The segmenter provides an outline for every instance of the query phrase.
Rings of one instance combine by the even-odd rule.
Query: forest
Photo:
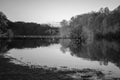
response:
[[[0,12],[0,37],[4,36],[3,37],[10,35],[8,36],[14,36],[12,35],[17,36],[54,36],[58,35],[59,28],[46,24],[39,24],[31,22],[21,22],[23,21],[14,22],[10,20],[8,20],[6,15],[2,12]]]
[[[77,38],[78,38],[84,41],[90,41],[94,38],[100,39],[101,38],[112,39],[110,40],[114,39],[118,39],[120,37],[119,33],[120,35],[120,6],[118,6],[118,7],[111,11],[110,11],[108,7],[104,8],[102,8],[98,11],[97,12],[93,11],[85,14],[79,15],[77,15],[71,18],[69,21],[65,20],[61,21],[61,26],[62,26],[60,30],[60,36],[62,37]]]
[[[17,35],[24,36],[33,36],[37,35],[44,36],[59,36],[63,38],[67,38],[65,37],[72,38],[78,38],[84,41],[90,42],[93,38],[101,38],[114,39],[118,39],[119,36],[120,38],[119,32],[120,34],[120,6],[118,6],[118,7],[111,11],[110,11],[108,7],[104,8],[102,8],[98,11],[97,12],[93,11],[85,14],[77,15],[73,17],[68,21],[67,20],[63,20],[60,22],[61,26],[61,28],[56,27],[46,24],[39,24],[31,22],[24,22],[20,21],[16,22],[13,22],[7,19],[6,15],[4,13],[0,12],[0,32],[1,34],[7,32],[7,29],[11,29],[15,36],[19,36]]]
[[[17,35],[28,36],[26,35],[33,36],[38,35],[43,36],[47,36],[45,35],[49,36],[48,35],[50,36],[53,35],[57,35],[58,31],[58,28],[54,27],[49,26],[51,25],[45,24],[41,24],[33,23],[19,22],[9,22],[8,24],[16,36]]]

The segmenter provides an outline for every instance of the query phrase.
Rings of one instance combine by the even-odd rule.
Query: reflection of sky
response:
[[[114,9],[115,8],[119,5],[120,1],[120,0],[0,0],[0,11],[2,11],[7,15],[10,20],[15,21],[21,21],[38,22],[38,23],[45,22],[57,21],[56,22],[63,20],[61,19],[69,19],[73,16],[79,14],[85,13],[93,11],[97,11],[102,7],[106,7],[106,6],[110,8],[110,9]]]
[[[19,59],[17,60],[21,60],[22,57],[22,61],[28,63],[26,62],[31,62],[31,64],[40,65],[57,66],[55,67],[62,66],[67,66],[73,68],[80,68],[78,69],[87,68],[98,69],[102,70],[100,69],[107,71],[112,71],[117,74],[115,74],[113,75],[119,76],[120,72],[120,69],[115,66],[114,64],[110,63],[106,66],[102,65],[99,65],[101,64],[97,61],[89,61],[84,59],[71,56],[69,52],[63,53],[60,51],[60,47],[62,46],[58,45],[52,45],[48,47],[42,47],[34,49],[22,49],[24,50],[17,49],[13,49],[8,52],[12,54],[7,54],[13,57]]]

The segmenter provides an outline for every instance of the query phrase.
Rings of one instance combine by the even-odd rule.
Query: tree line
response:
[[[59,28],[52,26],[48,24],[39,24],[31,22],[21,22],[23,21],[14,22],[10,20],[7,19],[6,15],[2,12],[0,12],[0,34],[1,38],[3,36],[8,36],[9,33],[14,34],[14,36],[53,36],[58,35],[59,29]]]
[[[47,36],[45,35],[49,36],[53,35],[57,35],[58,31],[59,31],[58,28],[54,27],[49,26],[51,25],[45,24],[40,24],[34,23],[20,22],[9,22],[8,24],[13,31],[15,35],[19,35],[28,36],[28,35],[31,36],[36,36],[34,35],[40,36],[38,35],[43,36]]]
[[[108,37],[109,38],[110,36],[111,40],[113,38],[118,38],[120,35],[119,36],[120,30],[120,6],[116,8],[112,11],[110,11],[108,7],[104,8],[102,8],[97,12],[93,11],[85,14],[79,15],[77,15],[73,17],[68,21],[65,20],[61,21],[61,26],[62,26],[60,30],[60,35],[63,37],[78,38],[79,38],[84,41],[85,40],[92,40],[90,39],[98,37],[101,38],[105,37],[104,38]]]

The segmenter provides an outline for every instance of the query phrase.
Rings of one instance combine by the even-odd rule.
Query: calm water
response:
[[[15,58],[14,60],[11,60],[11,62],[22,65],[23,64],[17,61],[17,60],[30,65],[38,65],[54,67],[58,67],[65,66],[69,68],[74,68],[83,69],[85,68],[96,69],[100,70],[106,74],[106,76],[116,77],[120,77],[120,48],[119,42],[113,41],[99,40],[101,41],[93,41],[93,42],[88,44],[84,43],[81,43],[80,40],[72,39],[33,39],[14,39],[16,40],[9,41],[1,40],[1,44],[0,53],[6,55],[4,56],[9,56]]]

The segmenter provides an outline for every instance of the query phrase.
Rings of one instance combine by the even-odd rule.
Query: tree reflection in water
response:
[[[0,63],[6,63],[7,64],[11,61],[12,57],[7,55],[8,58],[4,57],[7,56],[4,54],[7,54],[9,50],[13,49],[17,49],[32,48],[43,47],[47,47],[51,45],[52,44],[54,44],[60,42],[56,39],[51,39],[53,38],[47,39],[41,39],[43,38],[39,39],[31,38],[32,39],[25,38],[27,39],[12,39],[10,42],[9,40],[4,38],[5,39],[1,38],[3,39],[0,39],[0,60],[1,62]],[[14,59],[18,61],[20,61],[16,59],[16,58],[12,58]],[[7,58],[7,62],[5,62],[6,60]],[[1,65],[4,66],[4,64]]]
[[[102,66],[102,64],[107,65],[109,61],[113,63],[120,68],[120,43],[117,41],[109,41],[102,39],[104,40],[95,40],[91,43],[89,44],[81,42],[79,39],[60,39],[60,44],[62,45],[61,50],[61,51],[65,53],[65,52],[70,51],[71,55],[74,56],[90,60],[95,61],[99,61]],[[52,44],[59,43],[59,40],[57,39],[14,39],[10,42],[6,39],[0,39],[0,53],[1,55],[5,53],[11,49],[16,48],[16,49],[33,48],[42,47],[46,47]]]
[[[61,51],[65,53],[65,52],[70,51],[71,55],[82,58],[94,61],[99,61],[100,63],[101,64],[108,65],[108,62],[112,62],[113,63],[118,67],[120,68],[120,49],[119,42],[113,41],[109,42],[111,41],[101,40],[95,40],[91,43],[88,44],[86,43],[81,42],[79,39],[60,39],[60,43],[62,45],[61,47]],[[52,44],[54,44],[59,43],[59,40],[57,39],[40,39],[42,40],[38,39],[14,39],[10,41],[12,42],[10,42],[6,39],[1,39],[0,42],[0,62],[1,60],[0,65],[0,72],[5,72],[7,68],[7,72],[5,73],[9,72],[10,69],[11,73],[14,69],[15,73],[18,69],[19,71],[18,67],[22,67],[19,69],[23,69],[23,67],[17,65],[14,65],[8,61],[12,60],[9,58],[5,58],[4,55],[8,51],[14,48],[19,49],[29,48],[46,47]],[[20,73],[22,73],[25,71],[23,70],[24,71]],[[28,66],[27,69],[29,69]],[[12,67],[12,71],[11,69]],[[16,69],[15,67],[16,66]]]
[[[104,65],[108,65],[108,62],[112,62],[113,63],[120,68],[120,43],[116,41],[111,41],[111,42],[104,39],[102,40],[97,41],[99,40],[94,40],[92,43],[88,44],[82,42],[78,39],[61,39],[60,42],[61,46],[62,44],[61,51],[65,52],[64,53],[69,50],[71,55],[74,56],[90,60],[95,61],[99,61],[101,65],[104,64]]]
[[[52,44],[58,43],[58,40],[56,39],[51,39],[53,38],[48,39],[44,39],[44,38],[39,39],[31,38],[32,39],[27,38],[25,39],[14,39],[10,41],[12,42],[10,42],[6,39],[0,39],[0,52],[6,53],[5,52],[7,51],[14,48],[18,49],[31,48],[44,47],[50,46]]]

